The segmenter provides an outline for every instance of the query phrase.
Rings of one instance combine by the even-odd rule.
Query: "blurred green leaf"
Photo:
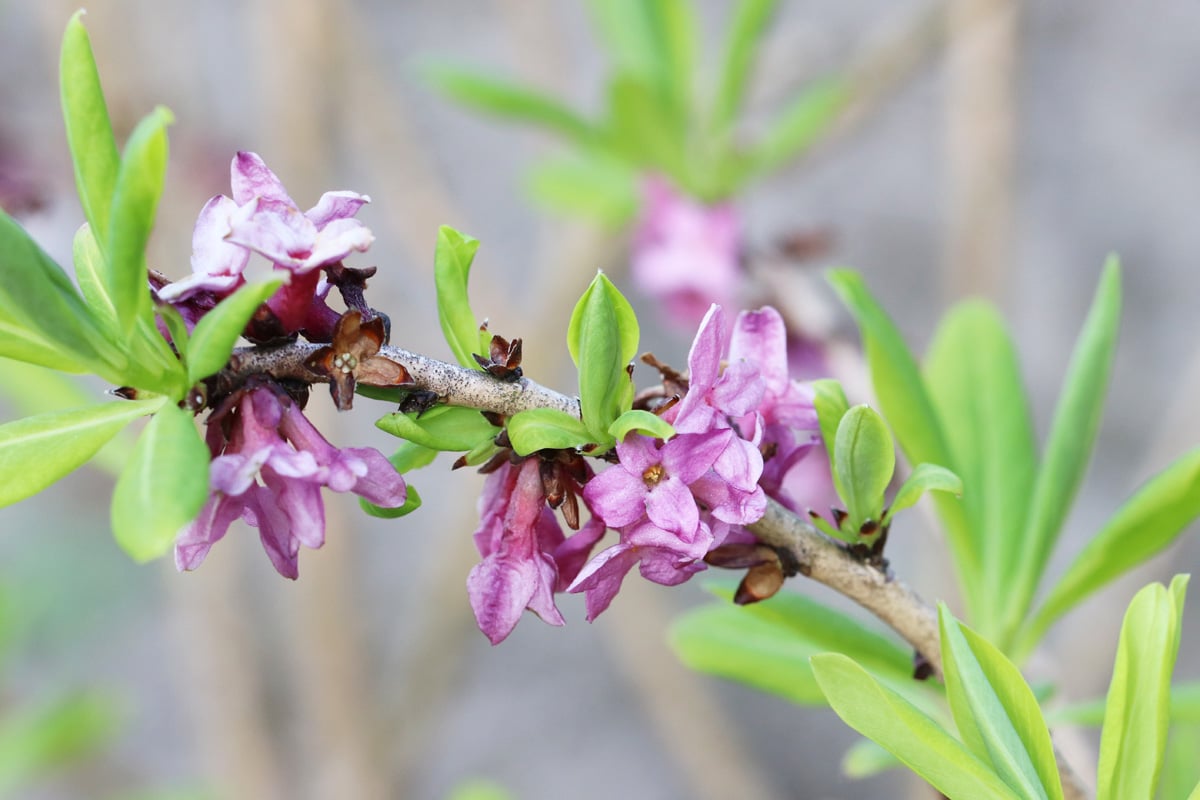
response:
[[[841,498],[848,510],[847,530],[857,531],[869,520],[881,523],[885,491],[893,475],[895,464],[894,444],[886,425],[878,413],[866,405],[858,405],[849,409],[840,421],[835,439],[834,460],[838,486],[844,493]]]
[[[628,433],[633,432],[659,439],[669,439],[675,432],[673,426],[660,417],[650,412],[639,409],[633,409],[625,412],[613,422],[608,432],[616,441],[622,441]]]
[[[234,346],[253,314],[285,281],[282,275],[262,281],[246,284],[220,302],[199,320],[187,344],[187,365],[189,386],[223,369],[227,363]]]
[[[567,449],[580,447],[594,441],[596,437],[581,421],[570,415],[556,409],[541,408],[520,411],[508,420],[507,427],[513,450],[519,455],[525,456],[542,449]]]
[[[1106,701],[1104,697],[1072,704],[1050,710],[1046,715],[1052,725],[1065,724],[1098,727],[1103,725]],[[1200,681],[1175,683],[1171,688],[1169,706],[1169,715],[1172,723],[1191,724],[1200,722]]]
[[[513,83],[448,65],[436,65],[425,68],[424,74],[430,84],[448,96],[469,107],[511,120],[535,125],[556,133],[577,144],[586,145],[596,141],[596,132],[590,123],[554,98]]]
[[[1064,380],[1046,442],[1042,462],[1030,498],[1026,529],[1020,537],[1022,550],[1015,575],[1005,584],[1007,611],[1005,631],[1014,632],[1023,620],[1085,472],[1099,426],[1108,379],[1115,351],[1121,301],[1120,268],[1116,257],[1110,257],[1105,267],[1089,313],[1076,343]]]
[[[531,171],[527,184],[532,197],[551,212],[589,217],[604,227],[615,229],[626,225],[636,213],[639,205],[639,197],[636,172],[625,161],[597,154],[583,157],[553,158],[539,162]]]
[[[1114,514],[1085,546],[1051,590],[1034,615],[1026,621],[1018,641],[1018,652],[1029,653],[1056,620],[1091,594],[1170,545],[1200,514],[1200,447],[1181,457],[1146,483]]]
[[[977,800],[1019,800],[1020,796],[1012,791],[994,772],[940,726],[898,693],[884,686],[850,658],[839,653],[826,653],[813,656],[811,662],[816,679],[834,710],[849,726],[881,745],[922,778],[947,797]]]
[[[668,640],[680,659],[691,669],[741,683],[804,705],[825,706],[824,696],[814,679],[808,657],[829,650],[849,654],[889,681],[913,686],[911,653],[891,639],[854,618],[804,596],[783,591],[768,600],[745,607],[731,604],[732,589],[715,591],[725,602],[709,604],[690,611],[672,625]]]
[[[174,120],[170,110],[160,106],[140,121],[127,142],[116,179],[112,202],[107,254],[107,272],[104,283],[116,309],[120,331],[126,334],[132,331],[138,319],[149,319],[149,295],[145,257],[145,251],[156,216],[158,203],[164,185],[168,153],[166,129]]]
[[[976,624],[985,635],[997,636],[1003,610],[1013,603],[1008,589],[1020,561],[1030,549],[1021,538],[1037,463],[1033,429],[1016,353],[1002,319],[992,306],[982,301],[967,301],[953,308],[941,322],[924,364],[925,382],[941,423],[957,474],[962,480],[962,505],[968,517],[975,548],[988,568],[983,571],[982,601]]]
[[[640,333],[637,319],[630,304],[603,273],[598,273],[576,305],[569,323],[567,338],[569,352],[579,371],[580,399],[583,423],[592,434],[594,441],[605,443],[609,439],[608,428],[623,413],[631,408],[634,387],[626,369],[637,353]]]
[[[841,764],[843,774],[851,778],[860,779],[874,776],[890,770],[905,767],[895,756],[876,743],[868,739],[861,739],[849,748],[844,755]]]
[[[1173,723],[1170,728],[1157,797],[1161,800],[1187,800],[1194,789],[1200,790],[1200,763],[1197,759],[1197,755],[1200,751],[1200,725],[1178,725]]]
[[[33,495],[70,473],[87,461],[120,430],[138,417],[152,413],[164,404],[164,397],[136,401],[124,401],[64,411],[50,412],[0,425],[0,508]]]
[[[460,365],[477,370],[482,369],[472,356],[476,353],[481,354],[479,324],[471,309],[468,294],[468,279],[473,260],[480,242],[447,226],[440,226],[435,253],[435,282],[439,319],[444,337]]]
[[[752,177],[772,172],[807,149],[825,133],[849,100],[849,93],[844,83],[838,80],[828,79],[810,85],[788,106],[770,126],[749,154],[748,170]]]
[[[376,422],[376,427],[392,435],[436,451],[466,451],[473,448],[482,441],[494,439],[500,429],[493,425],[476,409],[457,406],[439,405],[423,413],[394,413],[386,415]]]
[[[922,495],[929,491],[947,492],[957,496],[963,493],[963,485],[958,476],[943,467],[930,464],[919,464],[913,471],[899,489],[892,504],[885,515],[885,520],[890,520],[895,513],[915,505]]]
[[[1181,621],[1188,576],[1175,576],[1169,588],[1154,582],[1135,594],[1125,614],[1107,698],[1097,774],[1097,800],[1122,800],[1153,797],[1166,744],[1171,676],[1178,651]]]
[[[196,517],[207,499],[209,484],[209,452],[197,431],[191,414],[168,402],[160,408],[144,429],[135,446],[130,461],[118,479],[113,496],[111,512],[112,527],[117,544],[138,563],[159,557],[170,550],[179,531]]]
[[[711,127],[717,132],[723,131],[732,126],[740,109],[748,78],[756,58],[761,37],[771,20],[778,4],[777,0],[740,0],[729,25],[723,55],[719,84],[711,116]]]
[[[939,604],[939,623],[947,696],[962,740],[979,759],[990,764],[997,774],[1022,798],[1061,800],[1063,793],[1050,736],[1035,696],[1015,666],[992,644],[954,619],[944,604]]]
[[[610,125],[608,131],[610,147],[642,170],[651,169],[666,173],[684,192],[692,192],[694,187],[687,168],[687,154],[683,143],[686,137],[684,127],[671,113],[651,86],[638,76],[625,73],[614,76],[609,84]]]
[[[88,34],[81,21],[82,12],[73,15],[67,26],[62,43],[60,63],[61,100],[68,144],[71,152],[78,192],[85,217],[103,249],[108,244],[110,209],[120,164],[120,160]]]
[[[501,786],[493,782],[480,779],[472,779],[460,784],[454,788],[448,800],[511,800],[512,796]]]
[[[118,724],[117,714],[110,700],[95,692],[69,694],[46,705],[6,716],[0,724],[0,796],[5,796],[47,773],[92,754],[115,734]]]

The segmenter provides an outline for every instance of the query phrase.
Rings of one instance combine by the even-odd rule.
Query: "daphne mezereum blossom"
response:
[[[179,570],[193,570],[203,561],[212,545],[224,536],[230,524],[239,517],[258,529],[264,549],[278,572],[286,578],[297,578],[299,546],[319,548],[326,538],[322,486],[338,492],[351,491],[381,507],[396,508],[404,504],[407,492],[403,479],[382,453],[372,448],[335,448],[314,428],[291,398],[271,385],[260,385],[241,391],[209,417],[207,440],[214,456],[210,469],[211,495],[198,517],[181,531],[176,539],[175,560]]]
[[[547,505],[539,458],[533,457],[516,464],[505,462],[488,475],[479,504],[482,522],[473,537],[483,560],[471,570],[467,582],[468,593],[479,627],[493,644],[497,644],[510,634],[527,608],[545,622],[557,626],[565,624],[552,595],[565,590],[574,579],[596,543],[606,530],[603,523],[594,518],[569,537],[565,537],[555,514]]]
[[[231,164],[232,198],[219,195],[211,199],[202,210],[193,233],[192,275],[158,290],[159,298],[178,307],[188,320],[187,301],[200,294],[220,300],[244,283],[243,273],[252,250],[272,261],[276,268],[291,271],[292,279],[267,302],[287,334],[314,326],[314,315],[322,328],[332,327],[332,318],[323,300],[329,286],[322,285],[320,267],[336,264],[353,252],[367,251],[374,238],[369,229],[353,217],[370,200],[368,196],[346,191],[326,192],[312,209],[301,212],[278,178],[256,153],[238,152]]]
[[[662,303],[669,316],[679,325],[691,327],[699,321],[713,302],[729,308],[736,306],[742,280],[740,261],[741,234],[739,217],[730,202],[706,205],[680,193],[663,178],[653,175],[644,181],[642,212],[634,235],[631,268],[632,278],[640,289]]]

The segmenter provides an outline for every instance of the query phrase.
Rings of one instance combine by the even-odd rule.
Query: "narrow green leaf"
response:
[[[1171,724],[1200,724],[1200,681],[1176,683],[1171,688],[1169,706]],[[1103,725],[1106,701],[1104,697],[1071,704],[1051,710],[1047,715],[1052,725],[1065,724],[1096,727]]]
[[[818,379],[811,383],[814,393],[813,405],[817,413],[822,438],[827,452],[831,454],[831,467],[834,456],[837,430],[843,416],[850,408],[841,384],[833,379]]]
[[[86,462],[124,427],[138,417],[152,413],[164,403],[163,397],[144,400],[116,402],[63,411],[55,411],[0,425],[0,508],[33,495],[65,476]]]
[[[995,773],[934,721],[898,693],[885,687],[851,659],[839,653],[827,653],[813,656],[811,662],[816,679],[833,709],[849,726],[881,745],[940,792],[950,798],[970,798],[974,800],[1017,800],[1020,796],[1012,791]]]
[[[57,768],[92,754],[115,734],[119,723],[117,712],[111,700],[95,692],[74,692],[37,707],[7,715],[0,724],[0,796],[10,797],[15,790]]]
[[[609,429],[609,434],[618,441],[622,441],[629,432],[634,431],[643,435],[665,440],[673,436],[675,432],[672,425],[653,413],[639,409],[634,409],[625,412],[613,422]]]
[[[664,72],[666,80],[665,94],[667,102],[683,125],[687,124],[692,101],[692,81],[695,74],[698,27],[692,0],[655,0],[648,5],[658,34],[656,38],[665,64]]]
[[[82,12],[78,11],[69,21],[63,38],[60,61],[61,100],[68,144],[71,152],[77,188],[86,219],[102,247],[106,247],[109,229],[110,211],[120,160],[88,34],[81,21]]]
[[[579,371],[580,398],[583,421],[596,442],[608,441],[608,427],[631,406],[633,386],[626,368],[637,353],[640,329],[631,305],[602,272],[598,273],[576,305],[569,324],[567,340],[570,353]]]
[[[599,154],[590,154],[582,158],[576,156],[542,161],[531,170],[527,184],[532,197],[551,212],[587,217],[607,228],[619,228],[629,223],[637,211],[640,200],[636,172],[624,161]]]
[[[1182,800],[1200,789],[1200,764],[1196,757],[1200,750],[1200,725],[1181,725],[1173,722],[1169,730],[1168,742],[1161,773],[1158,794],[1159,800]]]
[[[957,472],[958,467],[951,457],[938,416],[914,358],[894,324],[868,290],[860,276],[850,270],[834,270],[829,275],[829,281],[855,318],[860,328],[875,394],[903,452],[910,464],[930,463],[942,465]],[[962,506],[958,501],[940,494],[934,496],[935,505],[946,529],[947,540],[954,558],[959,585],[972,611],[980,604],[981,557]]]
[[[1182,456],[1139,488],[1104,525],[1077,556],[1021,631],[1019,653],[1029,653],[1053,623],[1069,610],[1096,591],[1164,549],[1177,539],[1200,514],[1200,447]]]
[[[386,415],[376,422],[376,427],[392,435],[436,451],[469,451],[483,441],[491,441],[500,432],[478,410],[459,406],[440,405],[420,414],[415,412],[406,414],[398,412]]]
[[[943,467],[931,464],[918,464],[898,491],[893,502],[885,515],[885,519],[889,519],[898,512],[914,505],[925,492],[932,491],[946,492],[959,496],[963,493],[963,485],[958,476]]]
[[[444,336],[452,352],[460,365],[477,370],[482,369],[472,356],[479,351],[479,324],[471,309],[467,290],[469,274],[475,254],[479,247],[479,241],[463,234],[448,226],[443,226],[439,228],[435,256],[435,282],[439,319]]]
[[[107,254],[108,275],[105,282],[116,309],[121,331],[129,333],[138,319],[148,317],[150,306],[145,257],[145,251],[156,216],[158,203],[164,185],[168,153],[166,129],[174,120],[170,110],[160,106],[140,121],[128,140],[117,176],[112,202]]]
[[[829,79],[811,84],[790,104],[770,126],[750,155],[749,170],[752,175],[762,175],[773,171],[806,150],[825,133],[849,100],[849,93],[845,84],[841,80]]]
[[[685,138],[683,126],[651,86],[643,78],[629,74],[618,74],[610,81],[608,95],[610,112],[609,143],[613,150],[640,168],[652,168],[667,174],[685,191],[693,189],[686,165],[686,150],[681,145]]]
[[[1033,428],[1016,353],[1000,315],[985,301],[967,301],[953,308],[941,322],[924,364],[924,379],[940,420],[955,467],[963,482],[963,504],[977,548],[988,567],[983,574],[985,601],[975,621],[986,636],[998,635],[1003,611],[1013,605],[1009,590],[1020,560],[1029,557],[1029,548],[1021,538],[1037,463]]]
[[[284,282],[283,275],[242,286],[235,293],[224,299],[198,321],[187,346],[187,356],[188,384],[192,385],[224,368],[237,341],[253,314]]]
[[[448,65],[432,65],[423,70],[427,81],[434,87],[453,99],[469,107],[509,120],[535,125],[562,136],[575,144],[586,145],[596,140],[596,131],[589,122],[554,98],[514,83]]]
[[[1178,651],[1180,628],[1188,575],[1174,577],[1169,588],[1155,582],[1141,589],[1131,601],[1124,618],[1107,699],[1097,774],[1097,800],[1120,800],[1153,796],[1166,744],[1171,676]]]
[[[955,620],[944,604],[939,604],[939,624],[948,700],[962,739],[977,757],[986,763],[1022,798],[1061,800],[1063,793],[1048,729],[1036,698],[1016,667],[992,644]]]
[[[858,405],[849,409],[841,419],[835,439],[834,460],[838,485],[845,494],[841,497],[849,514],[849,530],[858,530],[868,519],[881,523],[885,491],[893,475],[895,464],[894,445],[886,424],[876,411],[865,405]]]
[[[740,108],[748,77],[753,67],[760,39],[771,20],[777,5],[777,0],[741,0],[738,4],[729,27],[725,44],[719,84],[711,117],[711,129],[720,132],[732,126]]]
[[[117,311],[106,282],[108,270],[104,254],[89,224],[85,223],[77,230],[73,245],[73,258],[75,273],[79,288],[100,329],[115,336],[117,329]]]
[[[898,769],[904,766],[896,757],[876,743],[868,739],[861,739],[849,748],[844,755],[841,764],[842,773],[850,778],[859,779],[875,776],[889,770]]]
[[[1110,257],[1105,267],[1089,313],[1076,343],[1064,380],[1047,439],[1042,464],[1033,487],[1025,531],[1021,538],[1024,552],[1014,579],[1006,586],[1009,611],[1006,629],[1015,631],[1026,613],[1086,469],[1098,429],[1109,375],[1115,350],[1121,303],[1120,270],[1117,258]]]
[[[197,431],[191,414],[169,403],[162,406],[146,426],[138,440],[129,463],[117,481],[112,501],[111,520],[116,541],[135,561],[145,562],[169,552],[178,532],[199,513],[208,495],[209,454]]]
[[[666,85],[667,61],[655,26],[653,6],[659,0],[589,0],[589,7],[603,44],[607,47],[617,70],[637,75],[652,85],[659,87]]]
[[[567,449],[580,447],[594,441],[595,437],[581,421],[570,415],[555,409],[541,408],[519,412],[508,420],[507,429],[513,450],[519,455],[527,455],[541,449]]]
[[[851,655],[890,683],[913,686],[911,653],[895,641],[857,619],[797,593],[782,592],[765,601],[744,607],[731,604],[733,589],[726,587],[714,591],[724,601],[694,608],[672,625],[668,641],[682,662],[693,670],[735,681],[804,705],[824,706],[824,696],[814,679],[808,658],[816,654],[831,650]]]

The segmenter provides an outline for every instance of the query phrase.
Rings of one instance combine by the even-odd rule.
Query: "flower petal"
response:
[[[331,191],[323,194],[316,206],[304,213],[318,228],[322,229],[332,221],[354,217],[360,208],[371,201],[369,196],[347,191]]]
[[[590,479],[584,487],[584,499],[594,515],[600,518],[610,527],[619,528],[634,522],[644,514],[647,489],[640,475],[633,475],[621,463],[610,467]]]
[[[687,485],[677,478],[671,476],[661,482],[650,491],[646,498],[645,509],[647,517],[659,527],[689,539],[693,536],[699,523],[699,512],[694,498]]]
[[[640,558],[639,551],[630,545],[618,544],[601,552],[586,565],[572,584],[566,590],[571,593],[586,592],[587,621],[591,622],[608,607],[618,591],[625,576]]]
[[[259,197],[280,201],[295,208],[295,203],[291,200],[278,177],[267,167],[261,157],[252,152],[240,151],[235,156],[231,164],[231,184],[233,199],[238,205],[246,204],[249,200]]]

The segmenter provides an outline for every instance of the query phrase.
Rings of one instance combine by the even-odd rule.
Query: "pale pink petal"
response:
[[[278,177],[267,167],[261,157],[252,152],[240,151],[235,156],[231,164],[231,184],[233,199],[239,206],[256,197],[261,197],[282,202],[290,206],[295,206]]]
[[[631,474],[622,464],[612,466],[590,479],[584,488],[584,499],[594,515],[603,520],[609,527],[620,528],[637,520],[644,513],[647,490],[645,484],[640,476]]]
[[[688,538],[693,536],[699,523],[699,512],[694,498],[691,492],[683,482],[672,476],[661,482],[650,491],[645,502],[645,511],[648,518],[660,528]]]
[[[369,196],[348,191],[331,191],[323,194],[317,205],[304,213],[320,230],[335,220],[353,217],[364,204],[371,202]]]

